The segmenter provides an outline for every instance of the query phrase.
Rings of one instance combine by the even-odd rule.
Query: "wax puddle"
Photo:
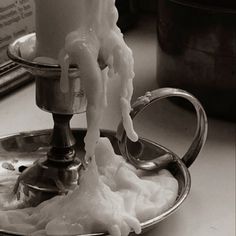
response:
[[[127,236],[132,230],[137,234],[141,232],[141,222],[144,222],[157,216],[172,206],[174,203],[178,193],[178,183],[168,170],[162,170],[156,174],[152,174],[138,170],[124,160],[124,158],[115,154],[110,141],[106,138],[100,138],[95,151],[95,159],[93,159],[86,170],[82,173],[79,186],[74,190],[63,196],[57,196],[41,204],[34,208],[30,208],[10,210],[0,210],[0,229],[31,235],[51,235],[55,236],[61,235],[66,236],[78,234],[84,234],[107,231],[114,236]]]

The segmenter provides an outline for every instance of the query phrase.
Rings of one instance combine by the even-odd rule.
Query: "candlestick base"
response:
[[[38,204],[55,196],[65,194],[69,191],[74,189],[78,184],[79,174],[79,170],[81,165],[79,161],[72,162],[65,165],[65,163],[56,165],[49,160],[44,158],[35,162],[32,166],[28,168],[22,173],[18,179],[14,189],[14,193],[15,193],[20,206],[26,207],[37,206]]]
[[[79,171],[81,164],[79,158],[75,159],[76,155],[75,146],[76,142],[69,125],[72,115],[53,114],[54,126],[51,137],[51,147],[47,154],[47,157],[39,159],[31,166],[25,170],[23,172],[18,179],[13,192],[16,194],[20,205],[27,206],[35,206],[44,201],[56,195],[66,194],[69,191],[74,189],[78,185],[79,175]]]

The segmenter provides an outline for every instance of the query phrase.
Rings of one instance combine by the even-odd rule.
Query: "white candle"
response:
[[[37,56],[50,57],[56,59],[58,58],[58,54],[61,48],[63,48],[65,44],[65,39],[68,34],[72,31],[76,30],[80,25],[82,12],[81,5],[81,1],[79,0],[35,0],[36,28],[36,33],[37,41],[36,52]]]
[[[79,68],[88,103],[86,111],[88,127],[85,142],[86,158],[91,158],[94,154],[95,146],[99,136],[99,128],[103,110],[106,104],[106,81],[105,76],[101,71],[98,62],[100,60],[108,66],[111,74],[117,74],[121,81],[121,108],[124,126],[128,136],[132,141],[136,141],[138,137],[134,131],[129,113],[131,109],[130,102],[133,91],[132,80],[134,76],[133,67],[133,59],[132,52],[124,42],[122,34],[116,24],[118,16],[114,0],[35,0],[36,6],[36,57],[47,57],[56,59],[60,64],[63,71],[62,84],[66,84],[67,70],[70,63],[76,64]],[[62,92],[66,92],[67,88],[62,88]]]

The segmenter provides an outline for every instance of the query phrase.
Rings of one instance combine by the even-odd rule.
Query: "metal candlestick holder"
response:
[[[19,45],[26,42],[31,37],[35,37],[35,34],[29,34],[18,39],[9,46],[8,54],[11,59],[25,68],[36,77],[36,104],[42,109],[53,114],[54,126],[53,131],[49,130],[35,131],[22,134],[8,136],[0,138],[0,161],[2,156],[5,157],[11,156],[13,151],[21,162],[24,158],[31,159],[33,164],[29,167],[25,169],[18,179],[14,190],[18,198],[19,202],[26,206],[35,206],[41,202],[54,196],[60,194],[64,194],[78,185],[80,170],[82,166],[80,159],[84,154],[84,146],[83,139],[86,133],[86,129],[75,129],[71,131],[69,123],[72,116],[85,111],[86,104],[86,100],[79,76],[79,70],[76,68],[69,68],[68,92],[62,92],[60,85],[60,75],[61,71],[58,65],[45,64],[28,61],[21,57],[20,49]],[[195,109],[197,116],[197,126],[193,141],[185,155],[181,158],[168,149],[152,141],[139,137],[138,141],[134,143],[130,141],[127,137],[121,122],[116,133],[108,130],[101,130],[101,135],[109,139],[114,149],[115,153],[121,155],[128,161],[137,168],[147,171],[157,172],[163,168],[168,169],[177,180],[179,185],[179,189],[177,198],[172,206],[159,215],[141,223],[142,231],[148,230],[177,210],[186,198],[190,190],[191,180],[188,168],[195,160],[205,143],[207,134],[207,118],[204,110],[198,100],[187,92],[179,89],[169,88],[162,88],[147,93],[136,101],[132,106],[131,117],[133,119],[148,106],[161,99],[172,97],[181,97],[189,101]],[[11,232],[0,229],[0,234],[15,235],[19,235],[19,232]],[[107,235],[106,232],[93,233],[94,236]],[[51,140],[49,149],[49,140]]]
[[[77,114],[85,111],[86,104],[86,100],[81,83],[79,75],[79,70],[76,68],[69,68],[68,91],[62,91],[60,78],[61,72],[59,65],[45,64],[26,60],[21,57],[20,48],[20,44],[25,42],[36,35],[34,34],[30,34],[20,38],[9,46],[8,54],[11,59],[25,68],[35,77],[36,83],[36,103],[38,107],[45,111],[52,113],[54,124],[51,136],[51,147],[45,158],[41,159],[22,173],[17,182],[15,189],[19,201],[26,205],[34,206],[43,201],[55,195],[66,193],[78,184],[79,174],[78,170],[81,165],[80,160],[76,156],[75,146],[76,141],[70,128],[70,120],[74,114]]]

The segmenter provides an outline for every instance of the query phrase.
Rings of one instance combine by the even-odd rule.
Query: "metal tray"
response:
[[[137,114],[142,111],[148,106],[154,102],[164,98],[176,96],[187,99],[195,108],[197,116],[197,127],[193,141],[185,155],[181,158],[171,151],[157,143],[140,137],[138,142],[133,143],[127,138],[122,122],[119,126],[117,132],[106,130],[101,130],[101,136],[109,138],[116,154],[120,154],[135,166],[146,171],[151,171],[156,172],[161,168],[167,168],[177,180],[179,185],[178,195],[173,205],[161,214],[144,222],[141,223],[142,232],[149,230],[155,226],[159,222],[163,220],[176,211],[186,198],[190,190],[191,182],[190,174],[188,168],[195,160],[205,143],[207,135],[207,119],[204,110],[198,100],[190,94],[182,90],[170,88],[163,88],[146,93],[146,94],[138,99],[132,106],[131,118],[134,119]],[[0,163],[4,161],[6,162],[14,159],[18,161],[18,166],[25,165],[25,162],[32,163],[40,158],[45,156],[50,147],[51,134],[51,130],[44,130],[40,131],[35,131],[11,135],[0,138]],[[86,129],[74,129],[73,132],[76,142],[77,155],[84,155],[84,144],[83,140],[86,133]],[[8,232],[0,229],[0,235],[23,235],[16,232]],[[87,234],[83,236],[95,236],[108,235],[108,233],[99,233]]]
[[[32,163],[41,158],[45,156],[50,147],[49,143],[50,139],[51,130],[44,130],[40,131],[36,131],[11,135],[0,139],[0,162],[9,162],[13,160],[17,160],[17,166],[20,168],[26,164]],[[142,222],[141,226],[142,228],[142,232],[148,230],[154,226],[160,221],[164,219],[174,212],[182,203],[188,195],[190,188],[190,174],[187,168],[180,158],[169,150],[165,148],[158,144],[152,142],[145,139],[141,139],[138,141],[149,148],[143,151],[144,156],[148,156],[148,159],[152,159],[156,156],[160,156],[166,153],[171,153],[175,158],[175,162],[169,164],[167,168],[175,177],[178,181],[179,185],[179,191],[178,196],[173,206],[164,212],[160,215],[145,222]],[[83,150],[83,139],[85,135],[86,131],[85,129],[75,129],[73,133],[77,141],[76,150],[77,148],[77,155],[83,155],[84,151]],[[104,137],[108,137],[111,142],[116,153],[120,154],[118,143],[115,132],[103,130],[100,134]],[[23,235],[16,232],[12,232],[6,231],[0,229],[0,235]],[[106,235],[106,233],[99,233],[97,234],[91,234],[94,235]],[[1,177],[1,171],[0,174]]]

